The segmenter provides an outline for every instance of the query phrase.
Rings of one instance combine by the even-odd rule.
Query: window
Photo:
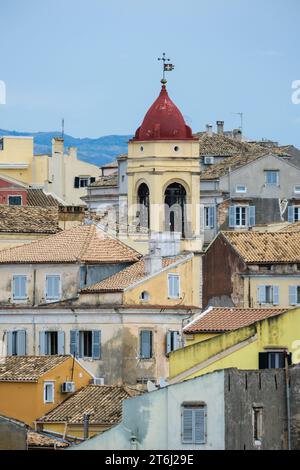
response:
[[[260,444],[262,439],[263,427],[263,407],[254,406],[252,409],[253,432],[253,437],[255,445],[256,444]]]
[[[255,206],[241,206],[235,205],[237,206],[230,206],[229,209],[229,227],[243,227],[254,226],[255,224]]]
[[[44,403],[54,403],[54,383],[52,382],[45,382],[44,385]]]
[[[83,177],[75,177],[74,180],[74,187],[77,188],[84,188],[90,185],[91,183],[95,182],[95,177],[85,176],[81,176]]]
[[[46,300],[51,301],[56,301],[60,299],[61,295],[61,284],[60,275],[46,275]]]
[[[7,355],[10,356],[21,356],[26,355],[26,331],[24,330],[16,330],[14,331],[10,331],[6,332],[7,338]]]
[[[300,221],[300,206],[288,206],[288,222],[293,223],[299,221]]]
[[[65,351],[64,350],[64,331],[41,331],[39,334],[40,342],[39,346],[40,350],[40,355],[63,355]]]
[[[99,330],[82,331],[76,330],[70,330],[70,354],[76,357],[83,358],[88,358],[96,360],[101,358],[101,331]]]
[[[182,443],[187,444],[204,444],[206,441],[206,422],[207,418],[206,407],[205,405],[187,405],[182,405]]]
[[[143,359],[151,359],[152,357],[152,331],[150,330],[144,330],[140,331],[140,358]]]
[[[289,301],[290,305],[299,305],[300,303],[300,286],[296,286],[289,286]]]
[[[295,185],[294,188],[294,192],[296,193],[300,193],[300,185]]]
[[[269,304],[278,305],[279,303],[279,286],[263,285],[258,287],[258,303],[261,304]]]
[[[271,351],[263,352],[259,353],[259,369],[282,368],[286,367],[285,366],[285,357],[287,356],[288,365],[292,365],[292,354],[284,350],[279,350],[277,351]]]
[[[277,170],[269,170],[265,171],[265,181],[267,185],[278,185],[279,183],[279,171]]]
[[[12,288],[13,294],[13,299],[14,301],[18,301],[27,300],[27,276],[25,275],[13,275],[13,284]]]
[[[175,152],[179,151],[179,147],[177,146],[175,146],[174,149]]]
[[[167,354],[172,351],[177,350],[180,346],[180,333],[177,331],[168,331],[166,337],[166,354]]]
[[[206,206],[208,207],[204,207],[204,228],[207,229],[213,229],[215,225],[215,207],[213,206]]]
[[[177,274],[169,274],[168,277],[168,297],[171,298],[176,298],[176,299],[180,297],[180,276]]]
[[[247,191],[247,189],[245,185],[236,185],[236,192],[239,193],[246,193]]]
[[[140,295],[140,300],[147,301],[150,299],[150,296],[148,292],[147,291],[143,291]]]
[[[205,156],[204,159],[204,163],[209,165],[214,164],[214,157],[212,156]]]
[[[22,205],[22,196],[8,196],[8,204],[11,205]]]

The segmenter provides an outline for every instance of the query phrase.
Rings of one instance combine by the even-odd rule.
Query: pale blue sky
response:
[[[299,41],[300,0],[59,0],[0,0],[0,79],[7,83],[7,105],[0,105],[0,128],[13,129],[21,131],[50,131],[59,129],[61,117],[65,116],[65,131],[77,137],[95,137],[110,134],[126,134],[134,132],[145,112],[159,92],[161,70],[157,58],[165,50],[175,65],[175,70],[168,74],[168,88],[170,96],[180,108],[194,131],[203,129],[206,123],[221,119],[225,121],[225,128],[237,127],[240,119],[231,112],[244,111],[244,131],[249,138],[267,138],[279,140],[281,144],[292,143],[300,146],[300,106],[291,103],[291,85],[294,80],[300,80]]]

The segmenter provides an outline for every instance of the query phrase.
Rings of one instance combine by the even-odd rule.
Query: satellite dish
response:
[[[157,390],[157,387],[156,386],[152,381],[148,380],[147,383],[147,391],[150,392]]]

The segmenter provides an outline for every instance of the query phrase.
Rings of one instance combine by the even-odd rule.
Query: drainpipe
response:
[[[286,396],[287,414],[287,418],[288,438],[288,450],[291,450],[291,420],[290,399],[290,395],[289,378],[288,357],[288,353],[289,352],[285,351],[285,372],[286,392]]]
[[[90,414],[86,413],[85,413],[83,417],[84,433],[84,440],[85,440],[89,438],[89,424]]]

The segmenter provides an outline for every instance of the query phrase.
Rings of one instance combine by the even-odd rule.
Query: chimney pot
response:
[[[223,135],[224,131],[224,121],[218,121],[216,122],[217,128],[217,134],[222,135]]]

